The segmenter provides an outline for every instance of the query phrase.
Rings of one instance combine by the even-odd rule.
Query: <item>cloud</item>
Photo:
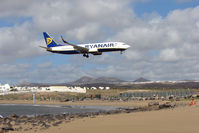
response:
[[[32,28],[30,24],[24,23],[23,25],[11,27],[0,28],[0,61],[3,62],[8,62],[17,60],[17,59],[30,57],[39,56],[43,54],[41,49],[39,47],[40,43],[41,44],[43,43],[34,36],[36,35],[35,32],[30,28]]]
[[[175,50],[176,49],[165,49],[161,51],[160,56],[160,60],[165,61],[174,61],[178,60],[178,58],[176,54],[177,54]]]
[[[11,84],[21,81],[27,81],[29,77],[28,77],[27,73],[31,67],[31,65],[27,64],[1,64],[0,67],[0,73],[1,77],[0,79],[1,83],[13,83]]]
[[[127,52],[126,56],[128,60],[122,61],[124,62],[129,60],[132,68],[131,72],[134,70],[138,71],[135,75],[125,76],[135,78],[139,76],[145,76],[156,80],[160,79],[165,80],[174,79],[194,78],[198,79],[198,73],[197,69],[191,69],[198,65],[196,64],[198,55],[197,51],[199,48],[199,39],[198,28],[199,17],[197,12],[199,11],[199,7],[198,7],[181,10],[175,10],[169,13],[164,19],[157,15],[150,18],[144,19],[137,18],[129,27],[121,29],[116,35],[111,37],[113,41],[114,40],[118,39],[123,41],[132,46]],[[143,64],[142,60],[149,63]],[[134,69],[135,64],[139,66]],[[129,65],[125,65],[127,70],[128,68]],[[188,67],[189,71],[184,71]],[[185,62],[190,65],[184,65]]]
[[[29,16],[29,12],[30,14],[29,9],[32,4],[33,4],[34,0],[27,0],[29,1],[25,0],[16,1],[10,0],[1,0],[0,3],[0,18],[9,17],[14,17]]]

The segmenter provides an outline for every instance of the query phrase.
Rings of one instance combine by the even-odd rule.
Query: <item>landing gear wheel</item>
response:
[[[89,58],[89,55],[84,53],[83,56],[84,57]]]

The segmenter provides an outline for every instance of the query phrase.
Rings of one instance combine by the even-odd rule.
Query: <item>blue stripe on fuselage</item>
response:
[[[121,49],[117,48],[109,48],[105,49],[98,49],[98,52],[105,52],[118,51],[123,51],[127,49],[123,49],[119,48]]]
[[[102,49],[98,49],[98,52],[105,52],[118,51],[123,51],[127,49],[123,49],[119,48],[121,49],[117,48],[102,48],[104,49],[100,48]],[[53,53],[66,54],[82,54],[78,51],[76,50],[72,50],[70,51],[50,51]],[[90,52],[88,53],[92,53],[94,52]]]
[[[76,50],[71,50],[73,51],[51,51],[52,53],[65,54],[80,54],[80,52]]]

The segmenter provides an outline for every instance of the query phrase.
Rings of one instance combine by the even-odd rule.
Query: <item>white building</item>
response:
[[[97,88],[96,87],[92,87],[89,89],[93,90],[97,90]]]
[[[11,89],[9,84],[3,84],[5,85],[0,85],[0,92],[4,92],[12,90]]]
[[[42,91],[44,92],[45,91],[50,91],[50,88],[48,87],[39,87],[41,88],[37,90]]]
[[[105,87],[100,86],[99,88],[100,90],[104,90]]]
[[[86,88],[77,87],[73,87],[61,86],[52,86],[48,87],[43,87],[42,86],[41,91],[50,92],[67,92],[82,93],[86,93]]]
[[[110,90],[110,87],[105,87],[106,90]]]

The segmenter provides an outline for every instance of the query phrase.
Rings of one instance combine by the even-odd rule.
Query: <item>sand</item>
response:
[[[199,107],[185,107],[183,108],[178,108],[171,110],[165,110],[146,112],[141,112],[128,114],[124,114],[105,116],[99,116],[96,118],[86,118],[72,121],[72,122],[60,125],[59,127],[53,127],[48,130],[44,130],[40,132],[47,133],[54,133],[59,130],[59,133],[64,133],[68,132],[75,133],[94,133],[92,132],[99,133],[125,133],[129,132],[142,133],[158,133],[156,132],[163,133],[197,133],[199,129]]]
[[[66,132],[73,133],[126,133],[130,132],[141,133],[197,133],[199,130],[199,107],[198,105],[190,107],[190,106],[181,107],[177,107],[173,109],[167,109],[155,111],[141,112],[137,112],[126,114],[109,115],[103,116],[98,116],[94,118],[90,118],[76,119],[70,122],[60,124],[59,126],[55,127],[50,127],[49,129],[37,131],[39,133],[53,133],[57,132],[62,133],[68,133]],[[27,131],[31,133],[35,132],[36,131]],[[24,130],[22,133],[26,133]]]

